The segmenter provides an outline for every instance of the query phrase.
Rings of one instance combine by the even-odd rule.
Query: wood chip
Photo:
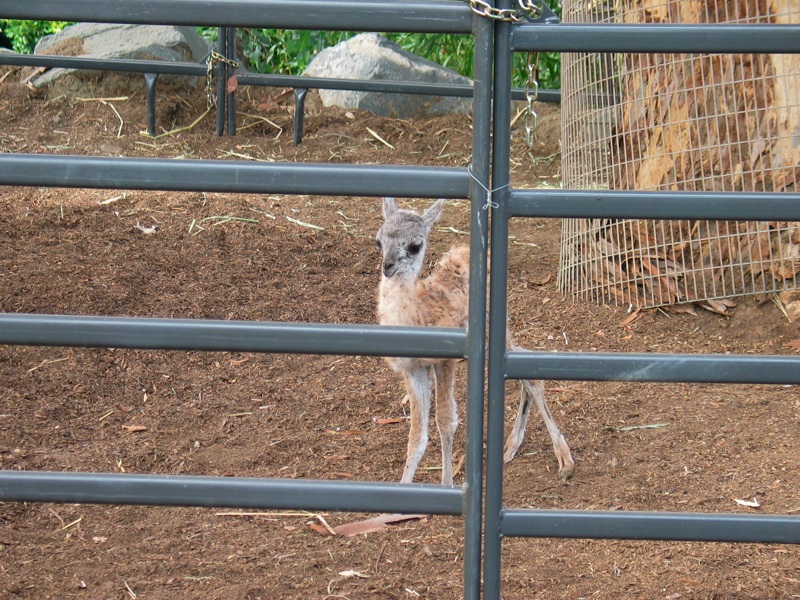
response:
[[[366,127],[367,132],[368,132],[380,142],[382,143],[389,148],[393,150],[396,148],[384,139],[378,134],[374,131],[368,127]]]
[[[615,427],[614,429],[621,432],[626,432],[635,430],[640,429],[657,429],[665,427],[669,425],[669,423],[659,423],[655,424],[637,425],[632,426],[620,427]]]
[[[346,578],[355,577],[364,579],[369,578],[369,576],[360,572],[353,570],[346,570],[338,573],[341,576]]]
[[[290,222],[300,226],[316,230],[324,230],[324,227],[322,227],[305,222],[286,216],[285,218]]]
[[[758,508],[762,507],[755,496],[752,501],[747,500],[735,499],[733,500],[739,505],[751,508]]]

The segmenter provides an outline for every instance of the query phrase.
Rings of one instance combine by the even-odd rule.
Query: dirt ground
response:
[[[397,380],[380,358],[15,347],[0,347],[0,464],[3,469],[82,471],[396,481],[401,474],[408,423]],[[372,239],[381,215],[376,199],[0,187],[0,310],[10,312],[356,323],[374,323],[379,257]],[[340,598],[454,599],[462,596],[462,519],[436,516],[353,537],[323,536],[315,514],[265,511],[244,516],[211,509],[0,503],[0,598],[203,599]],[[795,514],[799,511],[800,394],[797,387],[549,382],[550,403],[576,457],[577,472],[569,483],[559,483],[550,444],[540,422],[533,418],[520,456],[506,468],[505,499],[513,507]],[[189,129],[205,110],[204,90],[159,86],[158,124],[171,135],[146,138],[143,86],[137,80],[127,88],[101,87],[83,99],[27,90],[14,70],[0,85],[0,149],[5,152],[465,166],[470,154],[470,122],[465,116],[403,121],[309,105],[304,144],[293,147],[291,107],[274,99],[275,90],[239,89],[239,135],[215,138],[211,114]],[[503,598],[800,598],[800,550],[793,546],[511,539],[503,543]],[[510,317],[519,343],[539,350],[788,354],[797,351],[798,330],[769,299],[743,298],[728,318],[700,310],[696,316],[652,309],[625,326],[626,308],[572,302],[555,288],[560,223],[555,220],[516,220],[511,226]],[[512,152],[516,185],[558,185],[558,108],[543,106],[536,164],[516,138]],[[430,251],[434,259],[468,229],[468,205],[449,201]],[[437,483],[438,446],[435,434],[416,480]],[[334,527],[366,516],[332,512],[322,517]],[[463,428],[459,429],[456,462],[463,453]],[[736,502],[757,500],[758,509]]]

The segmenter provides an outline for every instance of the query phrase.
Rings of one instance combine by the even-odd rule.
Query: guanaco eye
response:
[[[415,255],[419,253],[423,245],[419,244],[410,244],[408,247],[408,251],[410,255]]]
[[[380,240],[378,239],[376,239],[376,245],[378,249],[382,249],[382,244]]]

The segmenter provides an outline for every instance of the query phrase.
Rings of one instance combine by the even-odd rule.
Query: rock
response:
[[[400,46],[377,34],[364,33],[322,51],[309,65],[303,75],[316,77],[417,82],[444,84],[473,84],[470,79],[444,67],[403,50]],[[424,96],[420,95],[330,90],[318,90],[324,105],[366,110],[376,115],[400,118],[422,117],[453,113],[468,113],[471,109],[471,98]]]
[[[43,37],[36,46],[33,54],[44,54],[93,58],[124,58],[140,60],[185,61],[202,62],[208,53],[211,46],[190,27],[80,23],[65,28],[61,32]],[[66,69],[50,69],[30,82],[38,88],[59,82],[60,91],[75,91],[86,86],[90,80],[93,87],[97,85],[98,72]],[[143,78],[140,73],[100,72],[100,78],[104,80],[103,89],[112,87],[119,91],[134,87],[141,89]],[[187,81],[187,77],[163,76],[178,81]]]

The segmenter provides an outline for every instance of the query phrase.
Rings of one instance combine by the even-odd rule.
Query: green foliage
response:
[[[252,71],[267,73],[299,74],[322,49],[336,44],[356,34],[352,32],[254,29],[246,28],[238,30],[243,52]],[[449,68],[469,77],[473,76],[473,53],[474,41],[471,35],[390,33],[386,36],[408,51]],[[10,40],[15,51],[22,53],[30,53],[40,38],[59,31],[70,23],[62,22],[0,19],[0,31]],[[560,54],[542,53],[539,60],[539,83],[541,89],[555,89],[560,87]],[[522,88],[526,75],[524,54],[518,54],[514,57],[513,84]],[[198,32],[209,41],[216,42],[218,28],[198,28]],[[560,16],[560,0],[546,0]]]
[[[292,30],[267,30],[250,29],[241,31],[244,53],[252,69],[261,72],[300,74],[317,54],[326,47],[335,45],[355,34],[349,32]]]
[[[323,49],[356,35],[352,32],[246,29],[239,29],[238,34],[244,55],[252,71],[265,73],[300,74],[314,57]],[[427,34],[389,33],[385,35],[409,52],[428,59],[469,77],[473,76],[473,56],[474,40],[472,36],[459,34]],[[539,59],[539,89],[560,89],[560,53],[542,53]],[[527,75],[525,67],[525,54],[515,54],[513,66],[513,85],[523,87]],[[217,41],[217,28],[199,28],[200,34],[210,41]],[[561,13],[560,0],[545,0],[559,17]]]
[[[387,34],[387,36],[408,51],[433,61],[469,77],[473,77],[474,39],[471,35],[453,34],[403,34]],[[539,60],[539,89],[560,89],[560,53],[541,53]],[[512,85],[523,88],[527,73],[525,66],[526,60],[525,54],[515,54],[513,58]]]
[[[36,44],[43,36],[58,32],[71,23],[59,21],[46,21],[24,20],[0,19],[0,32],[4,35],[11,41],[14,51],[27,54],[32,53]]]
[[[324,48],[335,45],[356,34],[349,32],[293,30],[280,30],[244,28],[236,30],[241,46],[241,50],[250,70],[262,73],[277,73],[291,75],[299,75],[317,54]],[[198,28],[199,33],[210,42],[217,42],[218,28]]]
[[[248,28],[238,30],[243,52],[252,71],[267,73],[299,74],[322,49],[336,44],[356,34],[351,32],[253,29]],[[455,34],[425,34],[391,33],[386,35],[406,50],[447,67],[469,77],[473,76],[473,53],[474,41],[472,36]],[[59,31],[71,23],[62,22],[0,19],[0,32],[10,40],[15,51],[22,53],[31,53],[39,38]],[[560,54],[542,53],[539,60],[539,89],[560,89]],[[526,76],[524,54],[518,54],[514,56],[513,85],[523,87]],[[218,28],[198,28],[198,32],[209,41],[216,42]],[[545,0],[557,15],[561,14],[560,0]]]
[[[461,34],[424,34],[390,33],[385,35],[407,51],[437,63],[468,77],[473,76],[474,40],[472,36]]]

